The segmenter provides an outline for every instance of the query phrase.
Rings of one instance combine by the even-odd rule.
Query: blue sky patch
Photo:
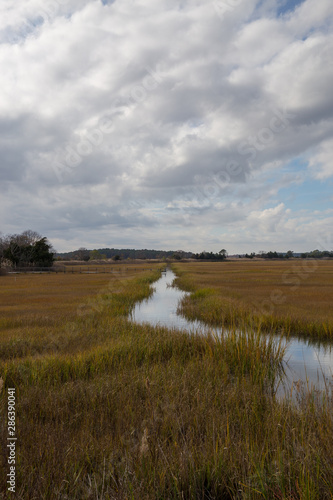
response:
[[[303,3],[304,3],[305,0],[281,0],[279,1],[278,12],[278,16],[283,15],[294,10],[295,10],[296,7]]]

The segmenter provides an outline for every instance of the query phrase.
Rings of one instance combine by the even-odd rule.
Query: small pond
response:
[[[203,333],[211,331],[219,335],[223,332],[218,328],[211,327],[199,321],[190,321],[176,312],[179,301],[188,293],[172,286],[173,281],[177,276],[168,268],[158,281],[154,283],[154,293],[150,298],[136,305],[131,314],[131,320],[140,323],[145,323],[179,329],[191,333],[199,332]],[[333,345],[322,345],[297,338],[291,338],[287,343],[287,349],[284,362],[286,377],[284,385],[284,391],[290,391],[294,383],[304,383],[311,389],[315,388],[320,390],[324,389],[325,383],[333,381]],[[277,343],[280,339],[277,334]]]

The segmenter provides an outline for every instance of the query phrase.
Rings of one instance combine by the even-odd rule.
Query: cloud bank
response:
[[[9,233],[32,229],[46,235],[60,252],[82,246],[93,247],[171,248],[197,251],[227,248],[230,253],[257,250],[309,250],[313,247],[333,249],[332,237],[333,69],[333,3],[329,0],[280,1],[232,0],[167,0],[156,3],[147,0],[102,2],[95,0],[19,0],[14,3],[4,0],[0,7],[0,78],[1,232]]]

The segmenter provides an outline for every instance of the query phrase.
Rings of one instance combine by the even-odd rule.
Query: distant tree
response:
[[[199,254],[197,254],[193,255],[194,258],[200,260],[211,260],[218,261],[225,260],[226,256],[227,255],[226,250],[222,250],[218,253],[208,252],[204,251]]]
[[[95,249],[91,251],[89,256],[90,258],[90,260],[105,260],[107,258],[105,254],[100,253],[98,250]]]
[[[32,263],[31,257],[32,257],[31,250],[32,252],[32,247],[27,245],[22,245],[18,244],[15,240],[12,240],[4,251],[4,258],[11,262],[12,264],[16,265],[28,265]]]
[[[269,251],[268,253],[264,255],[266,258],[271,259],[277,259],[282,257],[282,254],[278,254],[276,251],[272,252],[274,251]]]
[[[227,256],[227,251],[224,249],[223,249],[219,251],[219,255],[221,255],[221,257],[225,259]]]
[[[48,267],[53,265],[54,257],[54,252],[52,246],[48,241],[46,237],[44,237],[33,231],[29,230],[19,234],[10,235],[1,239],[1,259],[5,259],[17,266],[21,265],[22,266],[36,265]]]
[[[24,245],[32,245],[36,243],[38,241],[42,239],[42,236],[38,233],[34,231],[30,230],[27,230],[17,237],[19,243],[23,244]]]
[[[2,269],[3,265],[4,258],[5,244],[5,237],[0,232],[0,270]]]
[[[90,252],[90,260],[99,260],[101,257],[101,255],[99,251],[95,249]]]
[[[308,257],[318,259],[322,257],[323,256],[321,251],[317,249],[313,251],[308,254]]]
[[[329,251],[327,250],[321,251],[317,249],[310,252],[306,252],[301,254],[301,258],[310,258],[317,259],[328,258],[332,258],[333,256],[333,251]]]
[[[84,261],[88,261],[90,257],[90,253],[86,248],[82,247],[78,249],[76,253],[76,258],[77,256],[78,260]]]
[[[288,250],[285,255],[286,260],[287,259],[295,257],[294,256],[294,252],[290,250]]]
[[[182,256],[177,252],[175,252],[171,257],[172,259],[177,260],[181,260],[182,258]]]
[[[117,261],[121,260],[121,256],[117,254],[118,255],[114,255],[112,258],[112,260]]]
[[[53,263],[54,259],[54,254],[52,251],[52,246],[48,241],[46,237],[44,237],[37,241],[36,241],[32,247],[31,257],[31,261],[36,265],[42,267],[51,267]]]

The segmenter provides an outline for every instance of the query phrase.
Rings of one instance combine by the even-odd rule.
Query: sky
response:
[[[2,0],[0,6],[0,228],[1,234],[14,234],[30,229],[48,237],[56,250],[62,252],[80,248],[141,248],[194,251],[218,251],[224,247],[230,254],[273,250],[282,251],[333,250],[333,0],[135,0]]]

